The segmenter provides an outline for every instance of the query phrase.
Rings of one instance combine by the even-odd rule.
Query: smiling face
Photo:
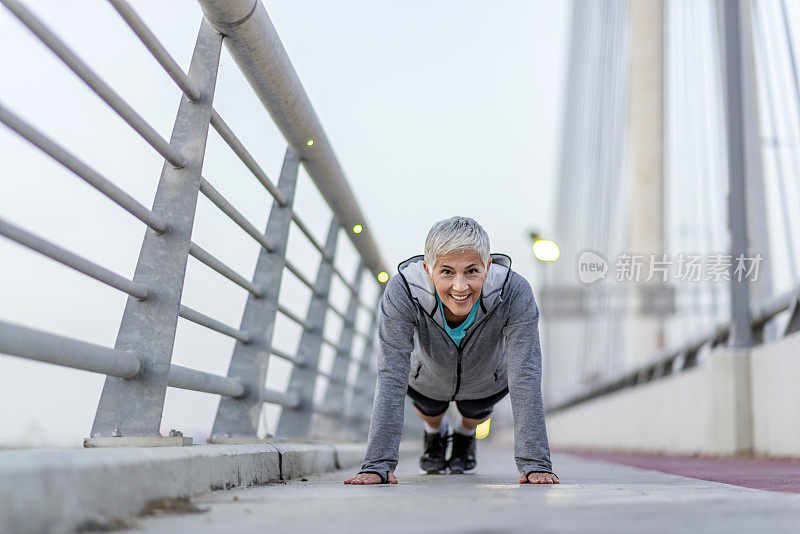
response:
[[[466,318],[472,307],[480,298],[482,286],[486,279],[491,260],[484,266],[477,251],[471,251],[458,252],[438,257],[433,268],[429,269],[427,264],[423,264],[444,306],[445,317],[447,321],[460,321]]]

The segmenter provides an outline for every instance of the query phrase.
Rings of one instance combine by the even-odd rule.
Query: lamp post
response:
[[[542,291],[539,296],[545,297],[551,283],[550,276],[550,272],[553,266],[547,265],[557,261],[560,256],[560,249],[555,241],[542,238],[540,234],[532,230],[529,234],[532,244],[532,249],[534,256],[540,265],[541,273]],[[552,396],[552,381],[545,374],[543,382],[543,396],[546,405]],[[552,345],[549,335],[545,334],[542,340],[545,350],[545,354],[551,354]],[[547,373],[548,367],[543,363],[543,374]]]

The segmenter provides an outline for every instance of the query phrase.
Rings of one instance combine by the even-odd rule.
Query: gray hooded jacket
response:
[[[398,266],[398,273],[388,281],[380,306],[378,321],[377,381],[366,454],[360,472],[378,473],[386,482],[388,471],[394,471],[398,462],[405,398],[409,386],[426,396],[436,400],[478,399],[488,397],[508,387],[514,419],[514,453],[519,472],[552,472],[541,392],[541,353],[538,329],[539,312],[529,282],[510,268],[510,257],[500,254],[491,254],[492,262],[483,286],[476,318],[458,348],[445,331],[434,288],[423,267],[423,255],[413,257]]]

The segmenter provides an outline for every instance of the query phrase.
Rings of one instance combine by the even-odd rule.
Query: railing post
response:
[[[345,384],[352,359],[352,345],[355,332],[355,325],[359,302],[359,291],[365,266],[361,260],[357,267],[353,284],[354,290],[351,294],[345,314],[345,323],[341,331],[337,350],[331,371],[331,375],[335,381],[329,383],[325,394],[323,403],[326,408],[330,408],[333,415],[317,414],[320,416],[325,417],[326,421],[315,421],[315,429],[318,422],[324,424],[325,434],[333,435],[340,431],[341,427],[340,423],[344,417],[346,386]]]
[[[314,290],[307,313],[306,322],[311,328],[303,331],[299,345],[297,355],[304,363],[304,367],[294,367],[291,376],[287,392],[298,394],[301,399],[301,405],[296,408],[283,407],[276,432],[276,436],[305,438],[310,435],[313,412],[313,399],[326,315],[327,315],[329,293],[333,271],[333,259],[335,255],[337,239],[340,226],[335,216],[333,216],[330,225],[314,286]]]
[[[148,297],[141,301],[133,297],[128,298],[115,345],[116,349],[136,354],[142,362],[143,372],[135,378],[125,379],[108,376],[104,386],[87,446],[126,445],[126,438],[149,437],[158,445],[159,432],[194,218],[220,55],[222,37],[203,19],[194,51],[188,75],[202,93],[201,99],[193,102],[186,96],[182,97],[170,142],[185,158],[185,165],[180,169],[165,161],[154,201],[152,211],[166,221],[166,231],[160,235],[148,228],[144,238],[133,281],[148,287]],[[177,436],[172,441],[179,445],[185,441]]]
[[[267,372],[278,304],[278,300],[285,263],[285,254],[292,213],[292,207],[296,186],[299,161],[291,148],[287,148],[277,187],[287,202],[283,207],[277,200],[273,201],[265,233],[266,238],[274,252],[268,252],[262,246],[253,277],[253,284],[262,292],[259,297],[249,294],[239,329],[250,334],[251,340],[248,344],[237,340],[231,359],[227,375],[246,385],[246,393],[244,397],[236,399],[228,397],[221,398],[211,435],[212,442],[223,442],[230,439],[257,439],[258,424],[263,402],[262,395]]]

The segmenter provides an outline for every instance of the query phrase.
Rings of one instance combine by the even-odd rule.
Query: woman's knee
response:
[[[446,412],[446,409],[440,413],[431,415],[428,413],[422,411],[418,406],[414,405],[414,409],[418,415],[422,418],[426,420],[441,420],[444,416]]]

